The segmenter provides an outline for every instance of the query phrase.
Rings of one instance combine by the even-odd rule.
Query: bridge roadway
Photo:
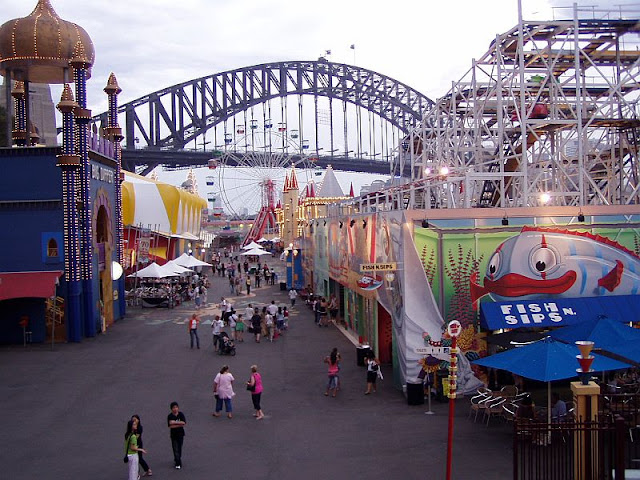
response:
[[[157,149],[122,149],[122,156],[123,168],[129,171],[136,172],[136,167],[145,166],[140,174],[145,175],[151,172],[157,166],[162,165],[172,168],[207,167],[208,160],[212,158],[212,152],[180,150],[169,149],[165,150]],[[390,164],[386,161],[340,156],[321,156],[314,163],[319,167],[324,169],[330,164],[335,170],[368,173],[374,174],[391,175]],[[410,165],[406,165],[403,176],[411,177]],[[296,162],[300,160],[300,156],[292,155],[292,161]],[[229,157],[228,165],[234,165],[234,160]]]
[[[448,404],[435,402],[432,408],[436,415],[425,416],[425,406],[409,406],[401,393],[392,386],[390,367],[384,367],[385,380],[379,383],[378,392],[365,397],[365,370],[356,365],[356,349],[336,327],[317,328],[307,307],[296,305],[291,318],[291,328],[282,339],[256,344],[247,333],[235,357],[219,356],[213,353],[208,317],[216,311],[210,306],[200,311],[204,321],[200,328],[201,350],[190,350],[185,320],[194,310],[189,304],[171,310],[131,308],[126,318],[98,337],[74,344],[15,346],[0,347],[0,409],[4,412],[3,429],[6,447],[0,450],[3,478],[14,480],[82,479],[103,480],[126,478],[127,466],[122,463],[124,426],[132,413],[142,416],[146,456],[156,478],[286,480],[293,479],[371,480],[445,478]],[[512,427],[497,422],[489,427],[467,420],[468,398],[457,399],[453,479],[503,480],[511,476]],[[222,365],[227,363],[235,377],[234,419],[212,417],[212,378]],[[187,419],[182,471],[174,470],[166,420],[169,402],[178,400]],[[264,379],[263,408],[267,418],[256,422],[245,383],[251,364],[258,364]],[[322,360],[334,346],[342,352],[341,385],[337,398],[323,396],[327,369]],[[257,293],[232,299],[243,309],[247,302],[287,301],[286,291],[262,286]],[[216,277],[208,299],[218,301],[227,291],[227,280]]]

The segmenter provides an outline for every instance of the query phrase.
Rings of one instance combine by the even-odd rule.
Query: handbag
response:
[[[246,389],[251,392],[254,392],[256,387],[256,386],[255,382],[253,385],[249,384],[247,384]]]
[[[129,437],[127,441],[126,449],[125,454],[123,460],[124,463],[128,463],[129,461],[128,457],[128,453],[127,453],[129,448],[130,440],[131,437]]]

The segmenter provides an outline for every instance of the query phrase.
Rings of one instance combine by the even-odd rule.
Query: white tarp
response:
[[[163,267],[154,262],[135,273],[128,276],[128,277],[139,278],[164,278],[177,275],[172,273]]]

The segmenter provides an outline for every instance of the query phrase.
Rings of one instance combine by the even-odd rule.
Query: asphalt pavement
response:
[[[209,304],[201,310],[200,349],[190,349],[186,320],[195,310],[192,302],[173,309],[129,308],[126,317],[99,336],[76,344],[0,346],[0,407],[4,414],[0,479],[126,479],[128,467],[122,462],[126,422],[132,414],[140,414],[144,428],[144,445],[154,478],[188,478],[192,480],[217,478],[260,479],[445,479],[448,412],[448,403],[432,403],[433,415],[425,415],[426,405],[409,406],[402,392],[392,387],[390,366],[383,366],[385,380],[378,383],[378,393],[365,396],[366,370],[356,365],[356,348],[336,327],[318,328],[309,309],[298,303],[291,313],[289,331],[276,341],[256,343],[246,331],[244,343],[238,343],[236,357],[218,355],[213,351],[210,319],[218,310],[213,303],[229,293],[227,280],[216,276],[208,295]],[[512,427],[497,422],[489,427],[467,420],[469,398],[456,400],[453,458],[453,479],[504,480],[512,475]],[[234,418],[213,417],[212,379],[225,363],[235,378]],[[187,418],[182,470],[174,470],[167,421],[170,401],[177,401]],[[279,304],[288,304],[287,293],[275,285],[252,289],[251,296],[230,296],[240,312],[249,303],[262,305],[274,300]],[[266,419],[255,421],[249,392],[245,388],[251,364],[257,364],[265,382],[262,404]],[[336,398],[324,396],[327,375],[323,358],[336,346],[342,354],[340,389]]]

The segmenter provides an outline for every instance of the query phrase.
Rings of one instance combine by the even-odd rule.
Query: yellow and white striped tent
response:
[[[170,236],[180,236],[184,238],[198,238],[200,234],[202,210],[207,208],[207,203],[205,199],[175,186],[160,182],[129,172],[125,172],[125,180],[122,185],[122,201],[123,221],[124,227],[132,227],[141,226],[146,228],[150,227],[160,233]]]

